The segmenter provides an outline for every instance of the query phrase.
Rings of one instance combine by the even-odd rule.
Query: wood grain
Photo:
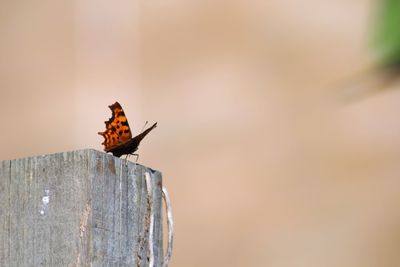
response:
[[[0,161],[0,266],[147,266],[148,260],[149,204],[144,175],[146,171],[151,175],[154,218],[154,248],[155,266],[162,266],[162,233],[161,196],[162,180],[161,173],[131,162],[126,161],[98,151],[89,149],[6,161]]]

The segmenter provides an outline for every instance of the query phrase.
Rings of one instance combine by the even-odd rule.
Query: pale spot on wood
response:
[[[91,212],[91,208],[89,203],[87,203],[84,211],[83,212],[82,217],[81,215],[80,225],[79,230],[80,228],[80,238],[82,238],[84,233],[86,230],[88,222],[88,219]]]

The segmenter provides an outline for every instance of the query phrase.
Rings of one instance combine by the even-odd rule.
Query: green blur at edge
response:
[[[373,46],[376,50],[378,58],[379,63],[382,67],[386,67],[394,65],[400,65],[400,0],[382,0],[378,3],[378,13],[376,19],[376,23],[375,36]]]

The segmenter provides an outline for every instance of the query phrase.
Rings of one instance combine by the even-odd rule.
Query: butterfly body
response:
[[[106,132],[99,132],[98,134],[103,136],[106,139],[103,143],[105,152],[111,152],[114,156],[119,157],[123,155],[128,155],[132,154],[137,150],[140,143],[143,138],[152,130],[158,125],[155,123],[150,127],[138,135],[132,138],[132,136],[127,119],[123,110],[121,106],[118,102],[113,103],[115,104],[109,106],[112,112],[112,117],[107,121],[105,121],[106,127]]]

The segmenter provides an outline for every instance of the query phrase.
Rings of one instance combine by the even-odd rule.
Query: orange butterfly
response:
[[[116,102],[108,107],[112,110],[112,117],[107,121],[105,121],[106,127],[106,131],[102,132],[98,132],[98,134],[103,136],[106,140],[102,143],[105,152],[111,152],[115,156],[119,157],[123,155],[139,155],[133,154],[138,148],[139,144],[144,137],[152,130],[158,125],[155,123],[150,127],[138,135],[132,138],[132,134],[126,117],[124,112],[121,106],[118,102]]]

